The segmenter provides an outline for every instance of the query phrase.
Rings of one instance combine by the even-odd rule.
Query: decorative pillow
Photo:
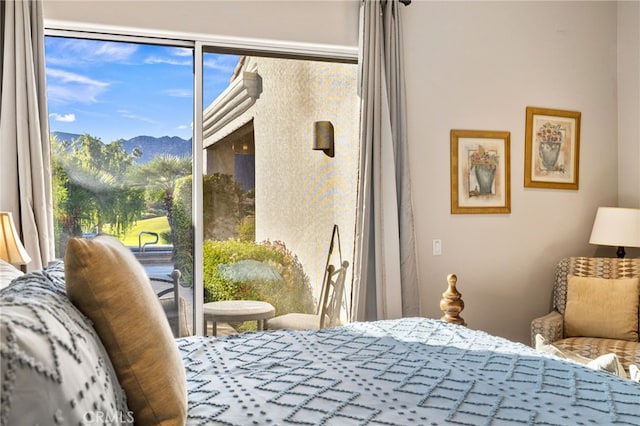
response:
[[[540,334],[536,334],[535,338],[536,344],[536,350],[545,353],[553,355],[560,358],[569,360],[586,366],[589,368],[596,370],[604,371],[622,378],[627,378],[627,375],[616,354],[612,353],[606,354],[594,359],[587,358],[571,351],[562,350],[551,344]]]
[[[133,411],[136,424],[161,425],[183,425],[186,420],[187,405],[186,376],[179,352],[163,310],[140,263],[136,260],[132,252],[116,239],[108,236],[99,236],[93,239],[70,239],[67,245],[65,259],[66,285],[70,300],[91,319],[107,350],[113,363],[121,385],[127,393],[129,406]]]
[[[629,369],[629,373],[630,379],[636,382],[640,383],[640,368],[633,364],[630,364]]]
[[[0,260],[0,289],[5,287],[14,279],[18,277],[23,275],[23,272],[16,268],[12,265],[1,259]]]
[[[633,341],[638,341],[638,322],[639,282],[638,278],[628,278],[608,279],[592,277],[581,277],[568,275],[567,301],[564,318],[564,331],[566,337],[595,337]]]
[[[109,357],[91,323],[69,300],[65,292],[63,267],[61,262],[39,271],[26,274],[15,280],[11,286],[0,291],[0,389],[0,425],[27,425],[132,424],[133,419]]]

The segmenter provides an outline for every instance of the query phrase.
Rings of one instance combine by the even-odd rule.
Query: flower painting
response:
[[[575,112],[527,107],[525,145],[525,187],[559,188],[564,189],[578,189],[578,166],[579,144],[580,112]]]
[[[510,133],[498,131],[451,130],[451,213],[510,213],[510,178],[509,147]]]
[[[482,144],[478,144],[477,149],[470,149],[469,152],[470,157],[469,162],[470,169],[467,178],[469,181],[468,185],[469,197],[495,194],[495,177],[496,171],[499,165],[499,157],[495,149],[491,151],[484,148]]]

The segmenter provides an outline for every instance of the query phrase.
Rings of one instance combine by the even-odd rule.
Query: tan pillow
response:
[[[638,341],[638,320],[639,286],[638,278],[629,278],[609,279],[568,275],[567,301],[564,319],[564,329],[566,337],[594,337]]]
[[[126,247],[113,237],[100,236],[93,239],[71,239],[68,243],[65,256],[65,280],[69,299],[91,320],[107,351],[114,366],[121,385],[125,391],[129,408],[133,411],[136,425],[183,425],[186,421],[187,404],[186,377],[183,364],[164,312],[141,265]]]

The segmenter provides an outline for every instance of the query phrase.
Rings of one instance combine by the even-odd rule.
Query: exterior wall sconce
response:
[[[330,121],[317,121],[314,123],[313,146],[313,150],[320,150],[324,152],[329,157],[333,158],[335,153],[334,150],[334,127]]]

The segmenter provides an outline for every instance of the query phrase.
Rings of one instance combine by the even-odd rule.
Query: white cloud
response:
[[[117,62],[129,59],[136,51],[138,47],[134,44],[107,42],[101,42],[96,46],[92,56],[94,58],[98,58],[104,61],[113,62]]]
[[[189,48],[172,48],[170,53],[175,56],[179,56],[183,57],[188,56],[192,57],[193,55],[193,49]]]
[[[55,68],[47,67],[46,71],[48,82],[48,99],[54,102],[65,103],[71,102],[92,103],[97,103],[97,97],[105,91],[109,87],[109,83],[93,79],[89,77],[79,74]]]
[[[179,60],[170,58],[159,57],[155,56],[149,56],[144,61],[145,64],[163,64],[183,66],[192,66],[192,59],[183,60]]]
[[[190,129],[191,127],[187,125],[180,125],[179,124],[178,129],[182,130],[186,129]]]
[[[117,110],[117,114],[118,112],[122,117],[130,119],[144,122],[154,124],[159,124],[158,121],[154,120],[150,118],[133,113],[127,110],[120,109],[122,110]]]
[[[46,72],[48,77],[52,78],[57,79],[64,83],[75,83],[88,85],[96,87],[104,87],[108,86],[108,83],[99,81],[82,75],[67,71],[53,68],[47,68]]]
[[[62,115],[57,113],[52,113],[48,115],[55,121],[62,122],[73,122],[77,119],[76,118],[75,114],[71,113]]]
[[[232,73],[234,70],[237,63],[237,57],[232,57],[228,59],[223,56],[212,56],[206,58],[203,62],[203,67],[220,71],[227,73]]]
[[[167,95],[174,97],[188,98],[193,96],[193,91],[188,89],[169,89],[164,91]]]
[[[162,49],[162,52],[166,52],[168,56],[160,55],[149,56],[143,61],[147,64],[164,64],[182,66],[192,66],[193,60],[193,49],[177,47],[172,47],[170,48]]]
[[[90,40],[66,39],[49,38],[46,45],[47,51],[46,59],[47,64],[72,66],[90,63],[111,63],[127,61],[139,48],[136,44]]]

